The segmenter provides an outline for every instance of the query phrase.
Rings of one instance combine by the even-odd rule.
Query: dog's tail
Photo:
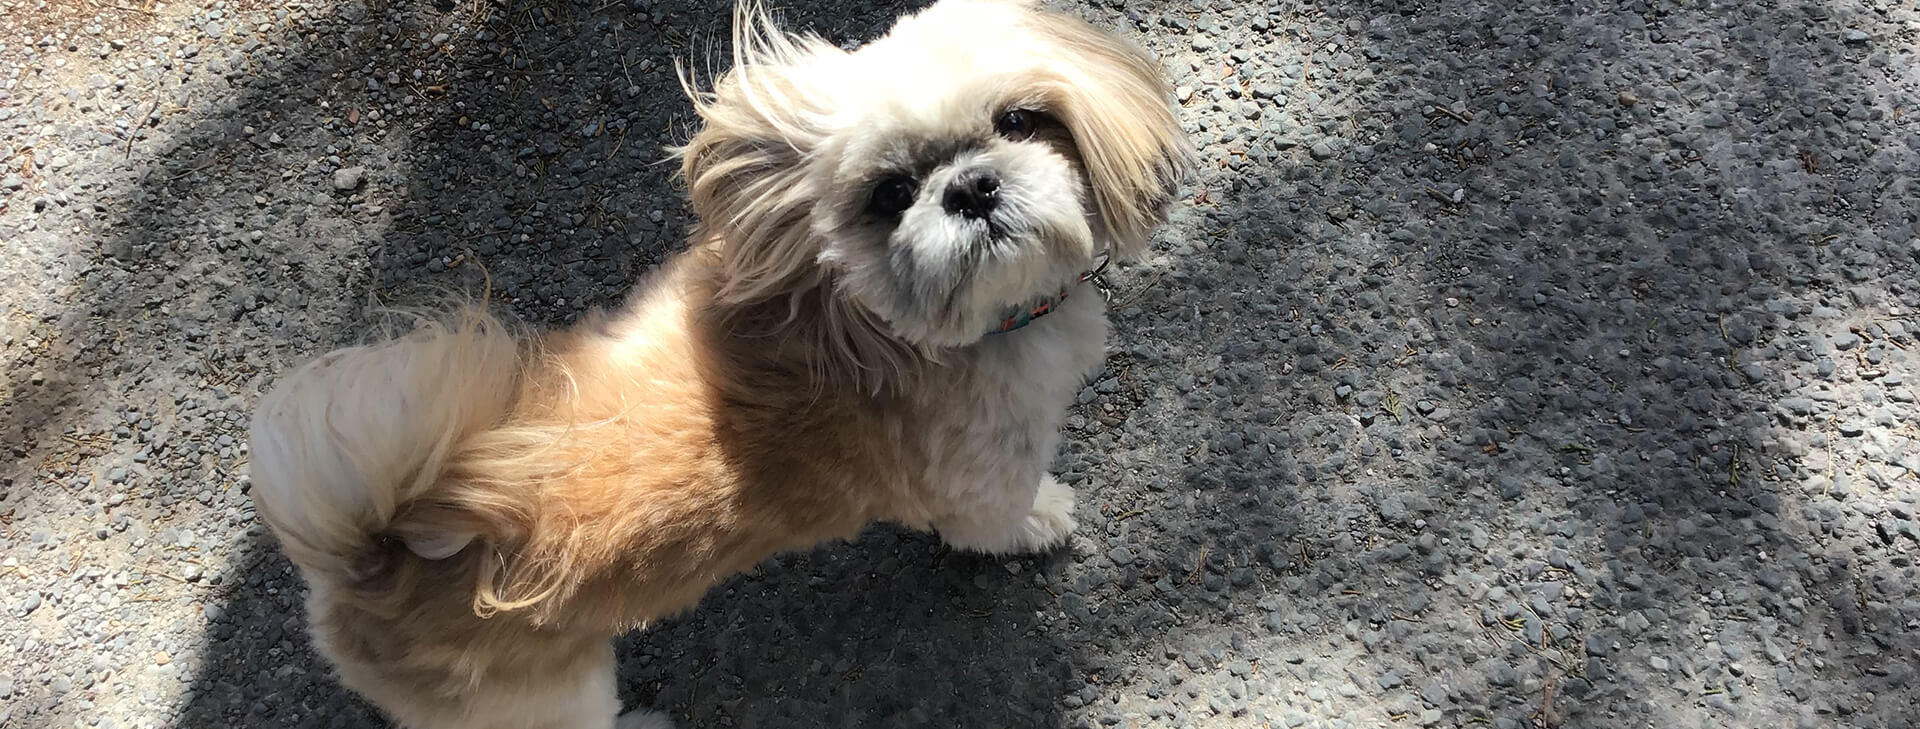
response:
[[[439,560],[458,554],[486,528],[472,510],[444,502],[452,469],[474,439],[500,423],[512,410],[523,361],[519,338],[503,323],[477,310],[468,310],[449,322],[425,322],[407,336],[377,344],[337,350],[286,375],[259,403],[250,430],[252,498],[295,564],[342,587],[363,586],[390,567],[400,546],[424,559]]]

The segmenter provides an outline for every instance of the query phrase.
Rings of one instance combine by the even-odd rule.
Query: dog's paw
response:
[[[619,716],[615,724],[615,729],[673,729],[673,723],[664,713],[639,709],[635,709]]]
[[[1021,525],[1020,546],[1031,551],[1044,551],[1065,542],[1078,525],[1074,517],[1075,496],[1071,488],[1059,482],[1052,475],[1044,477],[1037,491],[1034,503]]]
[[[990,554],[1015,554],[1045,551],[1065,542],[1077,525],[1073,515],[1075,500],[1072,490],[1049,475],[1043,477],[1026,508],[1022,511],[1012,504],[1005,511],[968,514],[961,518],[938,523],[934,526],[948,544],[956,548]]]

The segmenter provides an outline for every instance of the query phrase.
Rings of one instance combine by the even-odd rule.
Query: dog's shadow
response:
[[[1045,727],[1061,725],[1060,703],[1077,682],[1074,655],[1062,640],[1043,631],[1044,615],[1058,613],[1049,583],[1057,579],[1065,555],[997,559],[952,551],[932,537],[878,526],[853,543],[837,543],[774,558],[712,590],[697,609],[620,639],[620,689],[626,705],[667,711],[681,729],[733,727]],[[210,644],[191,683],[188,704],[173,727],[239,726],[302,729],[386,726],[375,710],[336,684],[330,667],[313,652],[305,632],[304,586],[270,537],[255,536],[206,609]]]
[[[697,610],[627,637],[620,645],[623,697],[631,704],[669,711],[682,726],[705,728],[751,724],[769,727],[1040,727],[1060,724],[1060,702],[1076,676],[1068,646],[1043,630],[1043,616],[1058,609],[1046,583],[1061,571],[1063,554],[1022,558],[993,558],[949,550],[932,537],[880,526],[852,544],[829,544],[808,552],[780,556],[712,591]]]

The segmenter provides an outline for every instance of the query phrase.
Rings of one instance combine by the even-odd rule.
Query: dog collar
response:
[[[987,335],[1002,334],[1023,328],[1035,320],[1049,313],[1063,303],[1073,288],[1078,285],[1095,278],[1107,265],[1111,258],[1104,258],[1096,266],[1080,275],[1076,280],[1061,288],[1057,294],[1046,296],[1036,303],[1009,309],[996,326],[987,332]]]

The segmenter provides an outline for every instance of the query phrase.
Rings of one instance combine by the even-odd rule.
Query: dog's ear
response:
[[[1104,221],[1118,257],[1135,257],[1146,249],[1152,230],[1162,223],[1192,160],[1192,147],[1172,108],[1172,93],[1159,66],[1143,49],[1072,16],[1036,9],[1025,10],[1026,25],[1051,46],[1057,77],[1050,93],[1053,114],[1067,126],[1087,168],[1100,218]]]
[[[806,218],[819,195],[806,169],[813,152],[828,136],[834,105],[835,62],[846,58],[847,53],[815,37],[790,35],[778,29],[758,5],[742,3],[734,11],[732,67],[707,91],[701,92],[683,70],[681,78],[703,125],[684,147],[678,149],[693,211],[700,219],[702,242],[718,242],[725,279],[719,294],[724,300],[750,300],[802,288],[813,273],[815,254]]]

